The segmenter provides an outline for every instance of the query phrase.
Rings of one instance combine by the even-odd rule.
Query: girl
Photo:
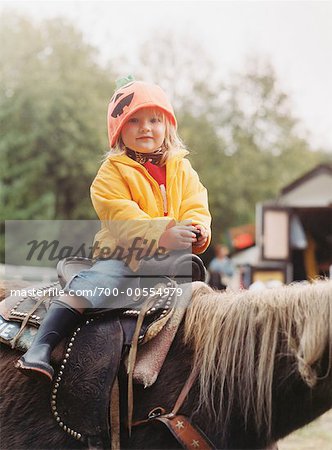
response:
[[[52,301],[51,305],[29,350],[15,364],[23,373],[52,380],[54,371],[50,363],[50,356],[53,349],[80,321],[81,315],[86,308],[104,308],[107,304],[114,309],[127,306],[116,304],[117,299],[100,294],[103,289],[98,289],[98,295],[77,296],[74,292],[93,291],[97,286],[112,289],[119,286],[123,279],[138,271],[143,258],[161,248],[172,250],[186,249],[192,246],[195,253],[203,253],[210,243],[210,227],[211,219],[208,207],[207,193],[189,162],[185,157],[187,153],[176,133],[177,124],[173,109],[162,89],[156,85],[138,81],[128,78],[120,80],[109,105],[108,114],[108,131],[110,150],[91,186],[92,203],[102,223],[102,228],[96,235],[94,247],[94,264],[91,269],[82,271],[71,280],[63,290],[67,293]]]

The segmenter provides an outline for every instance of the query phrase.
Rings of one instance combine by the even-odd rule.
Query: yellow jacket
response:
[[[168,160],[166,164],[166,194],[168,215],[164,217],[164,206],[162,194],[158,183],[148,172],[144,166],[133,160],[126,155],[112,155],[102,164],[91,186],[91,197],[93,205],[99,218],[102,222],[102,227],[95,237],[95,243],[98,242],[98,247],[95,251],[94,256],[106,256],[107,252],[101,251],[103,246],[112,251],[118,246],[128,247],[128,243],[133,242],[136,236],[141,238],[140,243],[142,250],[141,257],[149,246],[150,256],[158,247],[159,238],[171,221],[181,222],[190,218],[193,224],[202,224],[209,232],[209,239],[203,247],[192,247],[195,253],[203,253],[210,243],[211,235],[210,231],[211,217],[208,207],[207,191],[201,183],[198,176],[185,156],[188,152],[184,150]],[[129,265],[134,272],[138,269],[139,262],[132,260]],[[148,243],[142,241],[146,239]]]

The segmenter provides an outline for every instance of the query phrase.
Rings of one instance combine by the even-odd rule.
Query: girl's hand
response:
[[[183,224],[179,225],[175,225],[175,221],[169,224],[167,228],[161,236],[159,240],[159,246],[165,248],[169,250],[179,250],[188,248],[193,245],[197,241],[195,233],[196,227],[189,225]]]
[[[207,230],[206,230],[204,226],[198,224],[196,225],[195,226],[196,230],[200,232],[200,236],[199,237],[193,244],[194,247],[200,247],[206,244],[209,235]]]

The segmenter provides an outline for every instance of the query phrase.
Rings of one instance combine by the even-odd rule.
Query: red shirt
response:
[[[164,216],[167,216],[168,211],[167,208],[166,187],[166,166],[161,167],[151,163],[150,161],[146,161],[148,162],[144,163],[144,167],[148,170],[149,174],[157,181],[160,187],[161,193],[163,198],[164,212]]]

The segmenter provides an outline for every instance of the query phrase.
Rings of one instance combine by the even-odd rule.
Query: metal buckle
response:
[[[156,407],[149,412],[148,417],[149,420],[154,418],[159,417],[164,414],[166,412],[164,408],[160,407]]]

